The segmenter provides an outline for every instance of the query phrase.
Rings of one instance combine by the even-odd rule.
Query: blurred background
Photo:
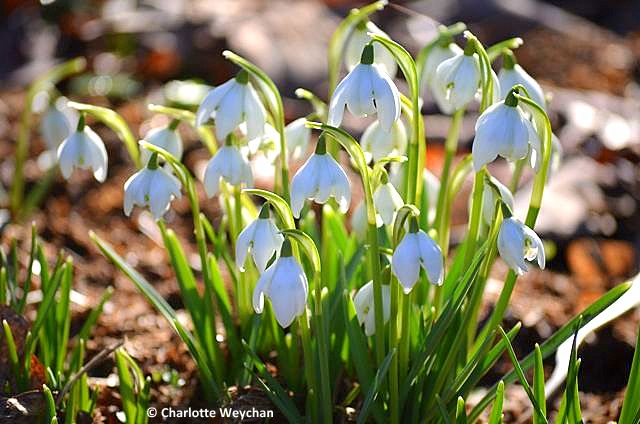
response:
[[[372,20],[414,54],[434,36],[438,24],[464,21],[486,46],[515,35],[526,41],[516,52],[520,64],[541,83],[552,99],[548,110],[564,151],[563,163],[555,170],[546,192],[537,229],[547,244],[550,272],[531,272],[519,281],[508,315],[509,322],[523,321],[523,329],[515,344],[521,356],[610,288],[637,274],[640,242],[640,2],[636,0],[457,0],[394,1]],[[307,104],[295,99],[294,90],[303,86],[326,98],[326,49],[331,34],[344,15],[364,2],[340,0],[52,0],[32,1],[4,0],[0,7],[0,180],[5,190],[11,186],[13,150],[27,85],[37,76],[63,60],[82,55],[88,59],[88,71],[66,81],[58,87],[68,98],[116,108],[139,136],[163,122],[146,111],[146,103],[171,104],[194,108],[210,87],[229,79],[237,71],[220,53],[229,48],[255,62],[274,79],[283,93],[288,121],[308,114]],[[167,325],[120,274],[99,255],[87,237],[89,228],[105,234],[145,275],[150,276],[174,307],[180,308],[179,295],[152,221],[143,214],[130,221],[121,214],[123,181],[133,172],[121,145],[110,131],[96,124],[110,151],[110,175],[106,183],[98,186],[90,177],[76,176],[69,184],[57,183],[34,218],[51,254],[63,247],[77,258],[77,320],[81,323],[99,288],[114,284],[117,293],[100,324],[99,336],[88,349],[95,351],[127,334],[135,357],[158,376],[153,397],[162,404],[195,405],[194,366]],[[583,345],[580,381],[585,419],[595,423],[616,419],[630,365],[640,313],[632,311]],[[442,161],[442,143],[450,122],[427,97],[425,106],[429,169],[438,176]],[[43,176],[35,158],[45,149],[35,125],[26,173],[30,185]],[[191,235],[187,202],[178,202],[167,220],[187,240]],[[208,157],[188,128],[180,128],[188,142],[185,162],[196,169]],[[517,387],[508,396],[511,422],[527,422],[525,394]],[[472,110],[464,119],[461,138],[461,154],[469,151],[477,114]],[[487,312],[499,293],[504,270],[499,267],[488,287]],[[1,229],[3,243],[9,236],[28,237],[23,227],[5,222]],[[454,216],[458,234],[465,229],[466,200],[461,198]],[[525,175],[522,192],[516,199],[516,209],[526,207],[529,175]],[[108,388],[110,368],[106,365],[92,377]],[[250,389],[242,389],[238,402],[264,399]],[[489,385],[511,366],[505,360],[485,382]],[[361,120],[348,120],[345,125],[356,135],[365,128]],[[502,162],[490,170],[499,178],[507,176],[510,169]],[[215,202],[207,201],[205,211],[215,217],[221,213]],[[107,418],[110,413],[107,390],[101,411]]]

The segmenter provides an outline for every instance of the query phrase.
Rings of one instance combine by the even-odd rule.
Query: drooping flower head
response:
[[[374,46],[368,43],[363,50],[360,63],[338,84],[330,102],[328,124],[337,127],[342,123],[345,106],[356,116],[367,116],[376,114],[382,128],[389,132],[394,122],[400,118],[400,96],[397,88],[389,76],[379,67],[374,62]]]
[[[373,194],[374,205],[384,224],[391,225],[395,219],[396,213],[404,204],[403,199],[394,186],[389,180],[387,173],[383,170],[381,181],[379,185],[375,190]]]
[[[507,50],[503,54],[503,64],[498,76],[500,87],[501,99],[506,98],[513,87],[517,85],[521,85],[526,89],[532,100],[545,110],[546,104],[544,93],[539,83],[524,70],[517,62],[515,57],[511,51]]]
[[[362,20],[357,24],[345,46],[345,61],[348,71],[353,70],[360,62],[362,52],[365,46],[371,42],[371,37],[367,34],[371,33],[383,36],[389,38],[387,34],[370,21],[366,21]],[[397,70],[397,64],[394,58],[388,50],[379,43],[374,43],[374,63],[378,65],[384,72],[392,78],[395,77]]]
[[[288,124],[285,128],[285,133],[286,143],[288,151],[291,156],[291,159],[296,160],[301,158],[307,151],[311,137],[311,129],[306,126],[307,118],[298,118]]]
[[[203,184],[208,197],[212,197],[216,195],[219,189],[220,179],[222,178],[228,183],[234,186],[240,186],[242,183],[250,187],[253,183],[253,177],[251,167],[247,160],[241,153],[237,146],[233,144],[231,135],[229,136],[225,145],[217,151],[215,155],[208,163],[205,171]]]
[[[484,184],[483,189],[483,203],[482,212],[483,218],[486,224],[491,225],[494,217],[496,203],[498,199],[498,194],[499,194],[501,201],[504,202],[512,211],[514,206],[514,199],[512,194],[508,187],[507,187],[491,175],[490,178],[491,184]],[[498,193],[495,192],[497,188]]]
[[[294,216],[298,218],[306,200],[309,199],[321,204],[326,203],[332,196],[339,205],[339,210],[344,213],[348,210],[351,199],[351,190],[349,181],[345,172],[332,156],[326,152],[326,144],[325,137],[323,133],[319,138],[316,150],[294,176],[291,185],[291,208]]]
[[[266,120],[266,112],[256,91],[249,80],[249,76],[246,70],[241,70],[236,77],[211,90],[203,100],[196,114],[196,125],[200,126],[205,124],[211,117],[214,121],[216,137],[222,141],[244,121],[247,126],[247,135],[250,140],[259,137],[263,134]]]
[[[58,101],[53,101],[44,113],[40,122],[40,131],[48,150],[55,152],[59,146],[73,131],[73,126],[76,125],[78,117],[73,109],[66,107]]]
[[[436,71],[437,67],[444,61],[459,55],[462,54],[463,50],[449,38],[437,43],[429,52],[425,60],[421,77],[421,90],[423,93],[426,91],[434,92],[434,88],[433,84],[435,79]]]
[[[87,169],[91,169],[96,180],[100,182],[104,182],[107,174],[108,158],[105,146],[102,140],[95,132],[85,125],[84,116],[81,114],[76,131],[67,137],[58,148],[57,155],[61,172],[65,179],[69,179],[75,168]]]
[[[177,160],[181,160],[183,152],[183,142],[177,130],[177,126],[179,125],[179,120],[173,120],[167,127],[161,128],[155,128],[150,130],[145,134],[144,141],[161,148],[172,154]],[[147,163],[151,156],[151,152],[145,148],[141,148],[141,159],[143,163]]]
[[[478,56],[475,52],[475,40],[469,40],[463,51],[450,58],[443,61],[437,66],[432,85],[435,99],[441,110],[445,113],[450,114],[463,107],[473,100],[481,81],[480,63]]]
[[[538,264],[541,269],[545,269],[545,253],[543,244],[539,236],[530,228],[513,217],[510,217],[503,220],[498,235],[498,250],[502,258],[512,270],[521,275],[528,271],[529,267],[527,262],[532,261],[537,259]]]
[[[268,297],[271,301],[276,318],[281,327],[286,328],[290,325],[296,317],[305,313],[308,290],[308,283],[307,278],[301,266],[292,255],[290,241],[286,239],[283,243],[280,257],[260,276],[253,293],[253,308],[258,313],[262,313],[264,306],[264,296]]]
[[[246,259],[247,253],[251,252],[255,265],[261,273],[265,270],[270,259],[280,251],[284,238],[278,229],[270,216],[269,208],[269,204],[265,203],[262,208],[258,218],[242,230],[237,239],[235,251],[236,264],[240,271],[244,271],[244,266]]]
[[[429,282],[435,285],[442,285],[444,274],[444,266],[442,253],[440,247],[423,231],[419,227],[416,219],[413,216],[410,221],[410,228],[398,245],[395,250],[392,257],[392,270],[403,287],[405,293],[409,293],[412,289],[418,280],[421,266],[425,271]]]
[[[134,206],[148,207],[151,213],[156,220],[161,218],[169,208],[172,200],[181,197],[181,184],[177,178],[164,169],[158,166],[158,161],[157,154],[153,153],[150,158],[146,167],[137,172],[126,181],[124,187],[124,212],[128,217],[131,213]]]
[[[375,314],[374,301],[373,282],[369,281],[358,290],[353,300],[359,324],[364,326],[366,336],[371,336],[375,334]],[[390,287],[387,285],[382,285],[382,293],[383,319],[384,323],[388,322],[390,315]]]
[[[525,157],[529,152],[530,147],[540,151],[540,140],[532,123],[528,120],[523,111],[518,105],[518,101],[512,90],[505,100],[497,103],[486,109],[478,119],[475,126],[476,134],[473,142],[472,151],[474,168],[477,172],[485,165],[493,161],[499,155],[511,161],[516,161]]]
[[[397,119],[392,126],[391,130],[387,131],[383,129],[378,121],[372,122],[365,130],[361,138],[361,145],[368,163],[372,161],[377,161],[385,157],[391,156],[404,155],[406,152],[408,141],[407,133],[404,125],[401,119]]]

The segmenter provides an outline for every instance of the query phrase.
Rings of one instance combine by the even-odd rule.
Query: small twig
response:
[[[103,350],[95,356],[82,367],[78,372],[73,375],[58,395],[56,401],[56,407],[58,407],[64,397],[69,391],[73,385],[82,375],[86,373],[94,367],[100,362],[124,344],[124,341],[121,341],[110,347]]]

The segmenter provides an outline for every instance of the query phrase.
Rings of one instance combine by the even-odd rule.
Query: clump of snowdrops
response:
[[[332,422],[340,416],[356,415],[358,422],[474,422],[485,413],[491,423],[501,422],[505,385],[519,381],[530,398],[535,423],[548,422],[543,361],[583,326],[623,295],[631,284],[618,285],[519,362],[510,346],[521,325],[506,330],[500,327],[517,279],[533,266],[545,268],[545,246],[534,230],[545,187],[560,152],[546,112],[546,97],[540,85],[518,64],[514,53],[523,41],[515,37],[486,48],[462,23],[440,28],[437,36],[414,57],[368,19],[387,4],[381,1],[352,11],[338,27],[329,44],[329,102],[305,89],[297,89],[297,96],[310,102],[313,112],[286,125],[281,96],[273,81],[253,63],[228,50],[223,55],[239,68],[236,76],[210,90],[196,111],[149,104],[149,111],[170,117],[170,125],[150,132],[138,143],[124,120],[110,109],[73,102],[65,105],[80,114],[71,125],[61,113],[45,122],[61,134],[52,146],[65,179],[80,169],[89,169],[100,183],[107,178],[108,158],[102,139],[85,123],[90,116],[112,128],[124,142],[137,170],[124,185],[124,211],[128,216],[135,207],[147,208],[157,222],[191,323],[180,322],[173,308],[100,237],[91,235],[100,248],[131,280],[169,322],[184,341],[199,368],[202,391],[213,405],[230,402],[229,386],[260,385],[283,415],[291,422]],[[182,162],[181,124],[193,126],[212,157],[200,179],[207,197],[218,200],[225,216],[217,227],[201,212],[197,178]],[[430,96],[451,119],[442,173],[436,177],[424,169],[430,143],[421,111],[422,99]],[[185,195],[189,200],[200,263],[192,265],[180,241],[163,218],[173,200]],[[581,421],[577,382],[579,362],[574,338],[562,406],[556,415],[557,422]],[[466,179],[473,179],[467,233],[455,247],[450,242],[452,204]],[[487,280],[498,256],[510,267],[498,300],[482,327],[479,323],[479,312]],[[505,351],[515,367],[473,404],[465,401]],[[457,162],[459,129],[467,109],[478,113],[471,153]],[[514,213],[513,197],[528,166],[534,175],[528,210],[522,217]],[[259,156],[273,167],[273,190],[255,189],[251,160]],[[370,123],[359,141],[341,126],[346,113]],[[486,167],[499,156],[513,165],[509,181],[498,181]],[[621,423],[637,417],[639,391],[628,390]],[[364,194],[361,204],[352,204],[353,185],[360,185]],[[291,178],[289,168],[293,159],[305,162]],[[629,384],[639,385],[637,359]],[[394,81],[404,77],[408,92],[401,92]],[[277,376],[268,371],[266,360],[277,366]],[[533,385],[528,384],[525,372],[533,368]],[[222,267],[226,268],[230,284],[223,280]],[[349,163],[358,179],[348,177]]]

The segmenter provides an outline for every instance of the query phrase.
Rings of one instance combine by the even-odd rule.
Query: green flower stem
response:
[[[246,272],[240,272],[238,277],[239,281],[239,286],[236,292],[239,297],[239,314],[241,318],[241,322],[245,322],[244,318],[250,317],[252,313],[251,290],[251,285],[246,277]],[[234,208],[233,225],[229,225],[232,229],[232,235],[234,250],[239,235],[243,229],[242,212],[242,191],[241,187],[237,186],[233,187],[234,203]]]
[[[437,229],[438,239],[438,243],[440,246],[446,262],[448,243],[448,239],[449,233],[443,224],[447,224],[447,220],[444,218],[445,210],[445,203],[448,196],[450,170],[457,148],[461,124],[464,113],[464,109],[460,109],[454,113],[445,144],[445,157],[441,176],[440,189],[438,196],[435,221],[433,226]]]
[[[389,350],[398,349],[399,335],[399,325],[401,324],[398,318],[398,308],[400,300],[400,286],[396,278],[392,276],[390,280],[390,308],[389,331]],[[391,424],[398,424],[400,415],[399,406],[399,400],[398,355],[394,355],[391,361],[389,370],[390,420]]]
[[[519,183],[521,177],[523,172],[524,167],[527,161],[527,157],[517,161],[515,164],[515,168],[509,186],[510,191],[514,194],[516,193]]]
[[[27,90],[24,109],[21,115],[18,136],[15,151],[15,167],[13,179],[13,184],[11,188],[11,210],[14,217],[18,216],[24,196],[24,164],[27,158],[29,151],[29,139],[31,128],[33,109],[33,103],[37,94],[54,86],[62,80],[74,74],[82,72],[86,66],[86,60],[83,58],[76,58],[61,64],[55,67],[42,76],[35,80]]]
[[[534,229],[541,204],[549,166],[551,157],[552,145],[552,134],[550,121],[545,111],[533,101],[525,96],[517,95],[518,100],[526,105],[533,110],[535,119],[539,122],[544,130],[544,141],[542,166],[535,177],[528,212],[525,221],[525,225],[532,229]],[[502,320],[517,280],[517,274],[512,270],[510,270],[505,281],[502,291],[488,322],[477,337],[474,352],[478,349],[486,335],[495,330]]]
[[[299,326],[301,330],[301,335],[304,359],[305,363],[304,369],[305,377],[307,381],[308,391],[308,402],[311,406],[312,412],[312,422],[315,423],[319,422],[318,417],[318,404],[317,400],[318,392],[318,382],[316,378],[316,373],[315,356],[313,353],[310,332],[310,327],[305,307],[305,312],[299,317]]]
[[[314,272],[314,285],[315,315],[314,317],[317,335],[320,367],[320,393],[322,402],[323,416],[323,422],[327,424],[331,424],[333,419],[332,408],[332,402],[330,388],[331,386],[329,368],[328,347],[329,342],[324,324],[324,319],[322,309],[322,292],[323,288],[321,280],[321,274],[318,272]]]
[[[368,254],[368,268],[370,271],[370,276],[373,282],[374,299],[375,331],[376,358],[378,365],[382,364],[385,356],[384,339],[384,323],[382,297],[382,285],[380,273],[381,271],[378,242],[377,228],[375,220],[375,209],[373,212],[373,223],[369,217],[369,222],[367,228]],[[372,194],[369,192],[365,199],[368,215],[370,215],[369,210],[373,208],[373,201]],[[371,192],[370,188],[367,191]]]
[[[410,314],[413,302],[414,294],[414,290],[408,294],[402,296],[401,307],[401,330],[402,330],[400,339],[399,356],[399,374],[404,377],[404,376],[408,375],[409,364],[410,330],[411,330],[410,323]]]
[[[474,255],[478,239],[482,212],[484,181],[486,172],[486,167],[484,167],[475,174],[472,195],[472,199],[471,214],[469,222],[469,228],[465,248],[465,267],[469,265]]]

